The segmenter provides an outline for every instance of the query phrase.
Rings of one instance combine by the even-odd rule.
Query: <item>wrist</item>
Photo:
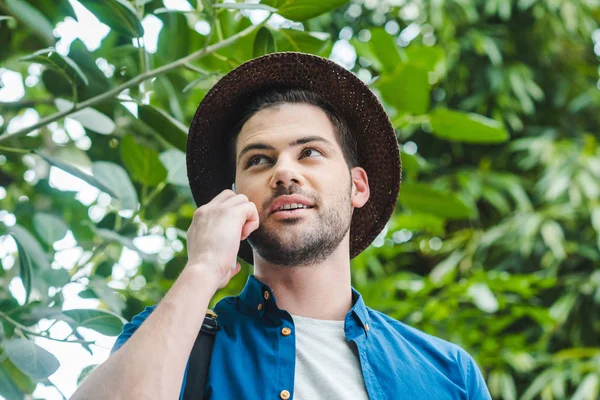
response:
[[[181,275],[186,274],[186,280],[190,280],[201,287],[211,292],[211,296],[219,289],[222,279],[219,275],[217,269],[203,262],[188,262]]]

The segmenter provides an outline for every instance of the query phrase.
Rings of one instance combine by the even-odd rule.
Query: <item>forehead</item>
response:
[[[337,136],[334,128],[326,113],[318,107],[310,104],[282,104],[258,111],[244,124],[237,138],[236,154],[247,145],[257,142],[268,144],[277,148],[291,141],[304,136],[320,136],[333,144],[337,144]]]

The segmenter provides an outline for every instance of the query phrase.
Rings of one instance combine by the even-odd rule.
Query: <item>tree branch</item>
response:
[[[77,104],[72,108],[68,110],[56,113],[41,119],[36,123],[11,134],[6,133],[0,136],[0,143],[23,136],[50,123],[72,114],[80,110],[97,104],[116,96],[124,90],[139,84],[144,81],[150,79],[178,68],[192,61],[217,51],[233,43],[238,39],[247,35],[263,26],[267,22],[271,15],[270,15],[259,24],[251,26],[236,34],[215,44],[188,55],[171,63],[141,74],[134,78],[108,91]]]
[[[49,105],[54,104],[54,98],[49,98],[45,99],[39,99],[25,100],[14,102],[0,102],[0,111],[18,110],[26,108],[34,107],[41,104],[45,104]]]

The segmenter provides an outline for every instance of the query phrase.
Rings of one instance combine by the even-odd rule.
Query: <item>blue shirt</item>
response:
[[[346,314],[344,327],[346,339],[356,344],[366,388],[370,399],[490,399],[490,395],[479,369],[471,356],[458,346],[419,331],[366,306],[360,294],[353,289],[353,308]],[[225,298],[216,304],[215,311],[218,315],[219,329],[216,334],[207,383],[206,394],[209,399],[280,399],[281,392],[287,390],[293,399],[295,364],[295,333],[293,320],[289,313],[278,308],[275,297],[270,288],[251,275],[239,296]],[[126,325],[116,341],[113,352],[123,345],[155,308],[149,306]],[[291,334],[283,335],[282,328],[291,328]],[[182,395],[187,375],[187,370],[183,380]]]

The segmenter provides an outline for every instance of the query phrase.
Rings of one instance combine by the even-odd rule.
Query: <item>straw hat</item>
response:
[[[350,258],[354,257],[364,250],[382,230],[393,212],[398,196],[401,178],[401,165],[398,144],[393,127],[380,102],[367,86],[352,73],[328,59],[308,54],[292,52],[279,52],[270,54],[248,61],[233,70],[217,82],[201,102],[192,121],[187,142],[187,172],[191,190],[196,204],[200,206],[209,202],[222,191],[232,187],[234,173],[228,159],[228,144],[232,130],[238,121],[244,107],[254,94],[269,88],[298,88],[316,92],[334,106],[347,123],[357,142],[359,166],[365,169],[369,178],[370,198],[364,206],[354,210],[350,232]],[[253,265],[252,249],[245,240],[240,247],[239,256]]]

